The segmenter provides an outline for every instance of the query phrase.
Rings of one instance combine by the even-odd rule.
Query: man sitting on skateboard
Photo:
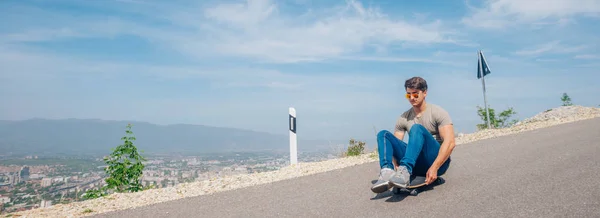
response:
[[[442,107],[425,102],[427,94],[427,83],[422,77],[414,77],[405,81],[406,98],[413,107],[406,111],[397,120],[393,135],[390,131],[384,130],[380,131],[377,136],[379,159],[381,169],[378,181],[371,188],[374,193],[381,193],[387,191],[391,185],[404,188],[410,184],[410,175],[422,176],[426,177],[425,183],[430,184],[436,180],[438,176],[443,175],[448,168],[451,161],[450,155],[455,147],[453,124],[450,116]],[[407,131],[409,136],[408,144],[402,140]],[[398,162],[397,166],[393,161]]]

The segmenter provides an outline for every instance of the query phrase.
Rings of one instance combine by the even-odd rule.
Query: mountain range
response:
[[[145,122],[113,121],[90,119],[62,119],[58,120],[44,119],[28,119],[30,120],[12,121],[0,120],[0,150],[5,154],[48,155],[106,155],[110,153],[111,149],[123,143],[121,139],[124,135],[127,124],[133,124],[132,130],[136,139],[133,143],[142,151],[152,153],[167,153],[194,154],[228,152],[245,152],[262,151],[289,152],[289,136],[241,129],[188,124],[158,125]],[[298,140],[299,151],[331,150],[330,143],[347,143],[343,141],[312,140]]]

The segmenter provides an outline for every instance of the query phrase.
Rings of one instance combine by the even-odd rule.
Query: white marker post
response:
[[[294,108],[290,106],[289,111],[289,121],[290,141],[290,161],[291,165],[297,164],[297,146],[296,125],[296,112]]]

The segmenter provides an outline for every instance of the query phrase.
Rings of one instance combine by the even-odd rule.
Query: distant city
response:
[[[1,214],[47,207],[57,204],[86,200],[82,197],[87,190],[104,186],[105,174],[103,170],[105,165],[101,157],[43,157],[32,155],[17,157],[0,157],[0,208]],[[168,187],[183,183],[205,180],[239,174],[249,174],[277,170],[289,164],[289,153],[261,152],[245,152],[243,153],[217,153],[198,156],[160,155],[146,156],[145,168],[142,180],[142,185],[157,188]],[[321,161],[338,157],[333,152],[299,152],[298,159],[302,162],[310,162]]]

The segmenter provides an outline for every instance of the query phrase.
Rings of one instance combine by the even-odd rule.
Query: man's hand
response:
[[[436,181],[438,172],[438,168],[434,166],[433,166],[429,168],[426,174],[426,178],[425,183],[428,185],[435,181]]]

